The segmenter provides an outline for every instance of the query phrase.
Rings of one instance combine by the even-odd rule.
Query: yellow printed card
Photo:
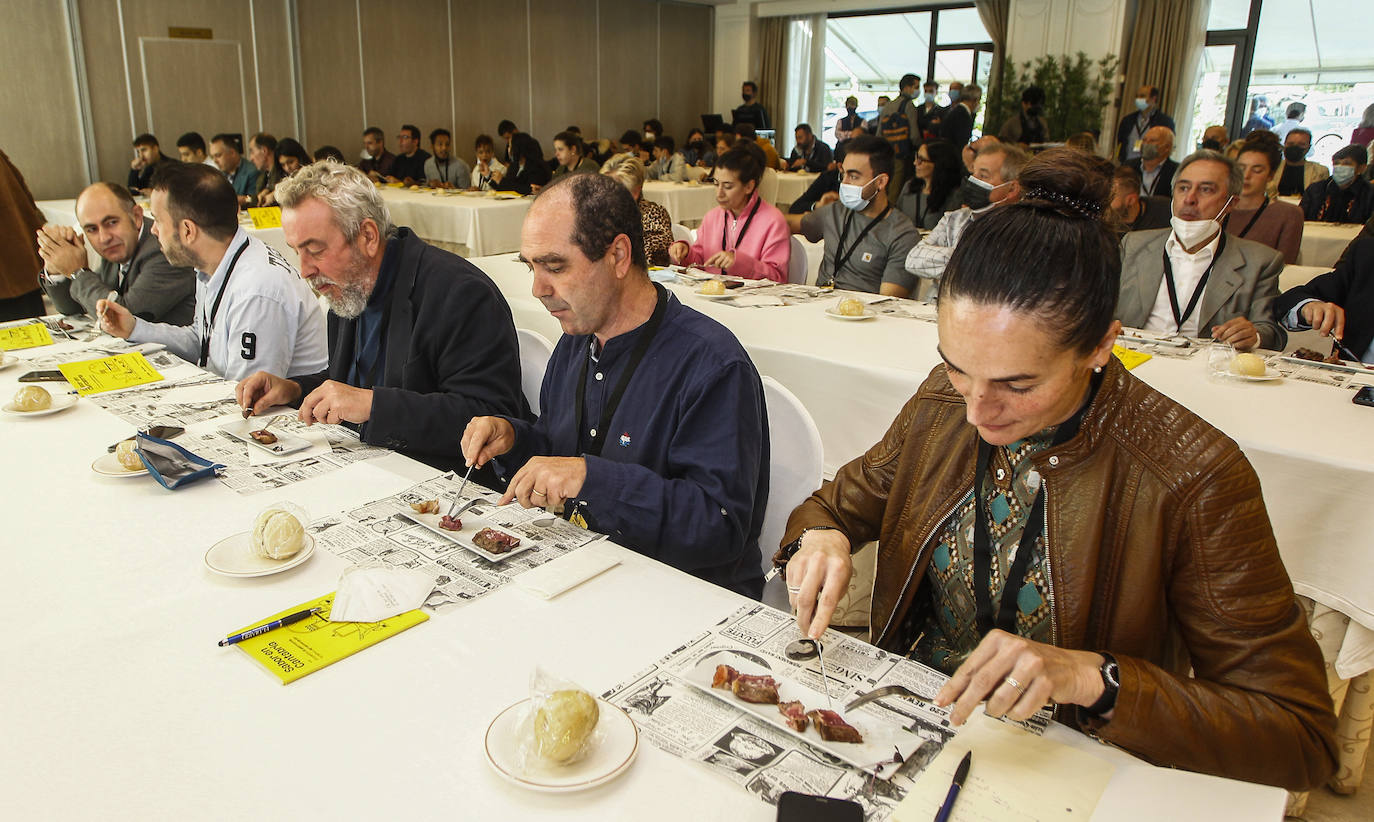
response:
[[[159,381],[163,378],[139,351],[113,356],[58,365],[59,369],[80,395],[85,396]]]
[[[0,328],[0,350],[17,350],[53,344],[54,340],[43,323],[38,322],[19,325],[6,328]]]
[[[1141,352],[1126,348],[1120,345],[1114,345],[1113,350],[1114,354],[1123,364],[1127,370],[1131,370],[1152,358],[1151,354]]]
[[[248,208],[247,212],[253,224],[254,229],[281,228],[281,211],[279,207],[272,206],[270,207],[262,207]]]

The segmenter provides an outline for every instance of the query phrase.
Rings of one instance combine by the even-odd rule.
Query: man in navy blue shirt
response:
[[[767,499],[769,448],[761,378],[738,340],[722,325],[687,307],[648,277],[639,211],[629,192],[608,176],[583,174],[563,176],[542,191],[528,212],[522,231],[521,259],[533,270],[532,292],[559,321],[564,332],[548,364],[541,395],[545,413],[533,423],[510,417],[474,417],[464,434],[461,447],[467,464],[484,465],[495,457],[498,472],[513,473],[504,500],[555,511],[634,550],[742,594],[758,598],[763,587],[758,541]]]

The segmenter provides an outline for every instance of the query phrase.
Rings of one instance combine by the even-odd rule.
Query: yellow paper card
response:
[[[252,221],[254,229],[281,228],[281,211],[279,207],[272,206],[270,207],[262,207],[248,208],[247,212]]]
[[[1151,354],[1141,352],[1126,348],[1120,345],[1114,345],[1113,351],[1116,356],[1123,364],[1127,370],[1131,370],[1152,358]]]
[[[294,681],[427,620],[429,616],[418,608],[375,623],[327,621],[334,598],[333,592],[322,597],[303,603],[236,631],[240,633],[300,611],[321,606],[323,611],[308,618],[238,643],[237,647],[286,684]]]
[[[113,356],[58,365],[59,369],[79,394],[83,396],[160,381],[162,377],[139,351]]]
[[[17,350],[52,344],[54,341],[44,324],[40,323],[31,323],[0,329],[0,350]]]

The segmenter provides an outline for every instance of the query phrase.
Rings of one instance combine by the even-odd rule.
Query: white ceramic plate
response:
[[[1266,373],[1262,376],[1241,375],[1229,371],[1225,373],[1226,377],[1242,381],[1252,381],[1257,382],[1272,381],[1282,379],[1283,375],[1276,369],[1272,366],[1266,365]]]
[[[16,356],[0,352],[0,371],[16,364],[21,360]]]
[[[261,443],[251,437],[248,432],[259,430],[268,422],[268,418],[252,417],[238,420],[219,426],[218,430],[232,437],[275,456],[287,455],[308,449],[313,445],[309,440],[277,430],[268,430],[277,437],[277,442],[267,445]]]
[[[49,408],[37,411],[20,411],[15,407],[13,402],[9,402],[0,407],[0,411],[11,418],[38,417],[56,413],[71,407],[77,403],[78,395],[65,393],[52,395],[52,403]]]
[[[258,557],[251,553],[251,532],[243,532],[221,540],[211,547],[204,556],[204,563],[209,570],[220,575],[235,577],[258,577],[282,572],[304,563],[314,553],[315,543],[312,535],[307,532],[303,549],[291,558],[275,560]]]
[[[523,699],[500,712],[489,725],[484,741],[485,759],[497,774],[511,783],[530,790],[552,793],[573,792],[592,788],[610,781],[626,771],[637,756],[639,741],[638,729],[631,718],[621,708],[598,698],[599,718],[597,730],[604,735],[599,744],[581,760],[569,766],[531,769],[524,766],[520,751],[521,739],[526,728],[530,699]]]
[[[115,454],[111,452],[99,457],[91,464],[91,468],[94,472],[103,476],[114,477],[125,477],[144,476],[148,474],[147,468],[143,466],[135,470],[129,470],[122,465]]]
[[[699,291],[694,291],[693,294],[697,297],[708,300],[724,300],[733,298],[735,294],[729,291],[723,294],[706,294]]]
[[[533,541],[509,529],[496,526],[469,511],[460,516],[463,528],[456,532],[443,529],[439,525],[441,514],[418,514],[407,503],[399,513],[429,531],[452,542],[492,562],[501,562],[534,546]],[[521,543],[505,554],[494,554],[479,547],[472,542],[472,537],[479,531],[489,527],[519,538]],[[448,501],[440,499],[441,508],[447,505]]]
[[[841,314],[833,308],[827,308],[824,312],[826,315],[835,319],[849,321],[861,321],[875,318],[878,313],[865,307],[864,313],[860,315],[847,315]]]

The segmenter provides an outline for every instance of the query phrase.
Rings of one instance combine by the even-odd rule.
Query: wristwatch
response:
[[[1119,665],[1113,656],[1104,652],[1100,652],[1106,659],[1099,669],[1104,685],[1104,690],[1101,696],[1091,705],[1086,707],[1086,711],[1097,716],[1101,716],[1111,711],[1115,706],[1120,686]]]

